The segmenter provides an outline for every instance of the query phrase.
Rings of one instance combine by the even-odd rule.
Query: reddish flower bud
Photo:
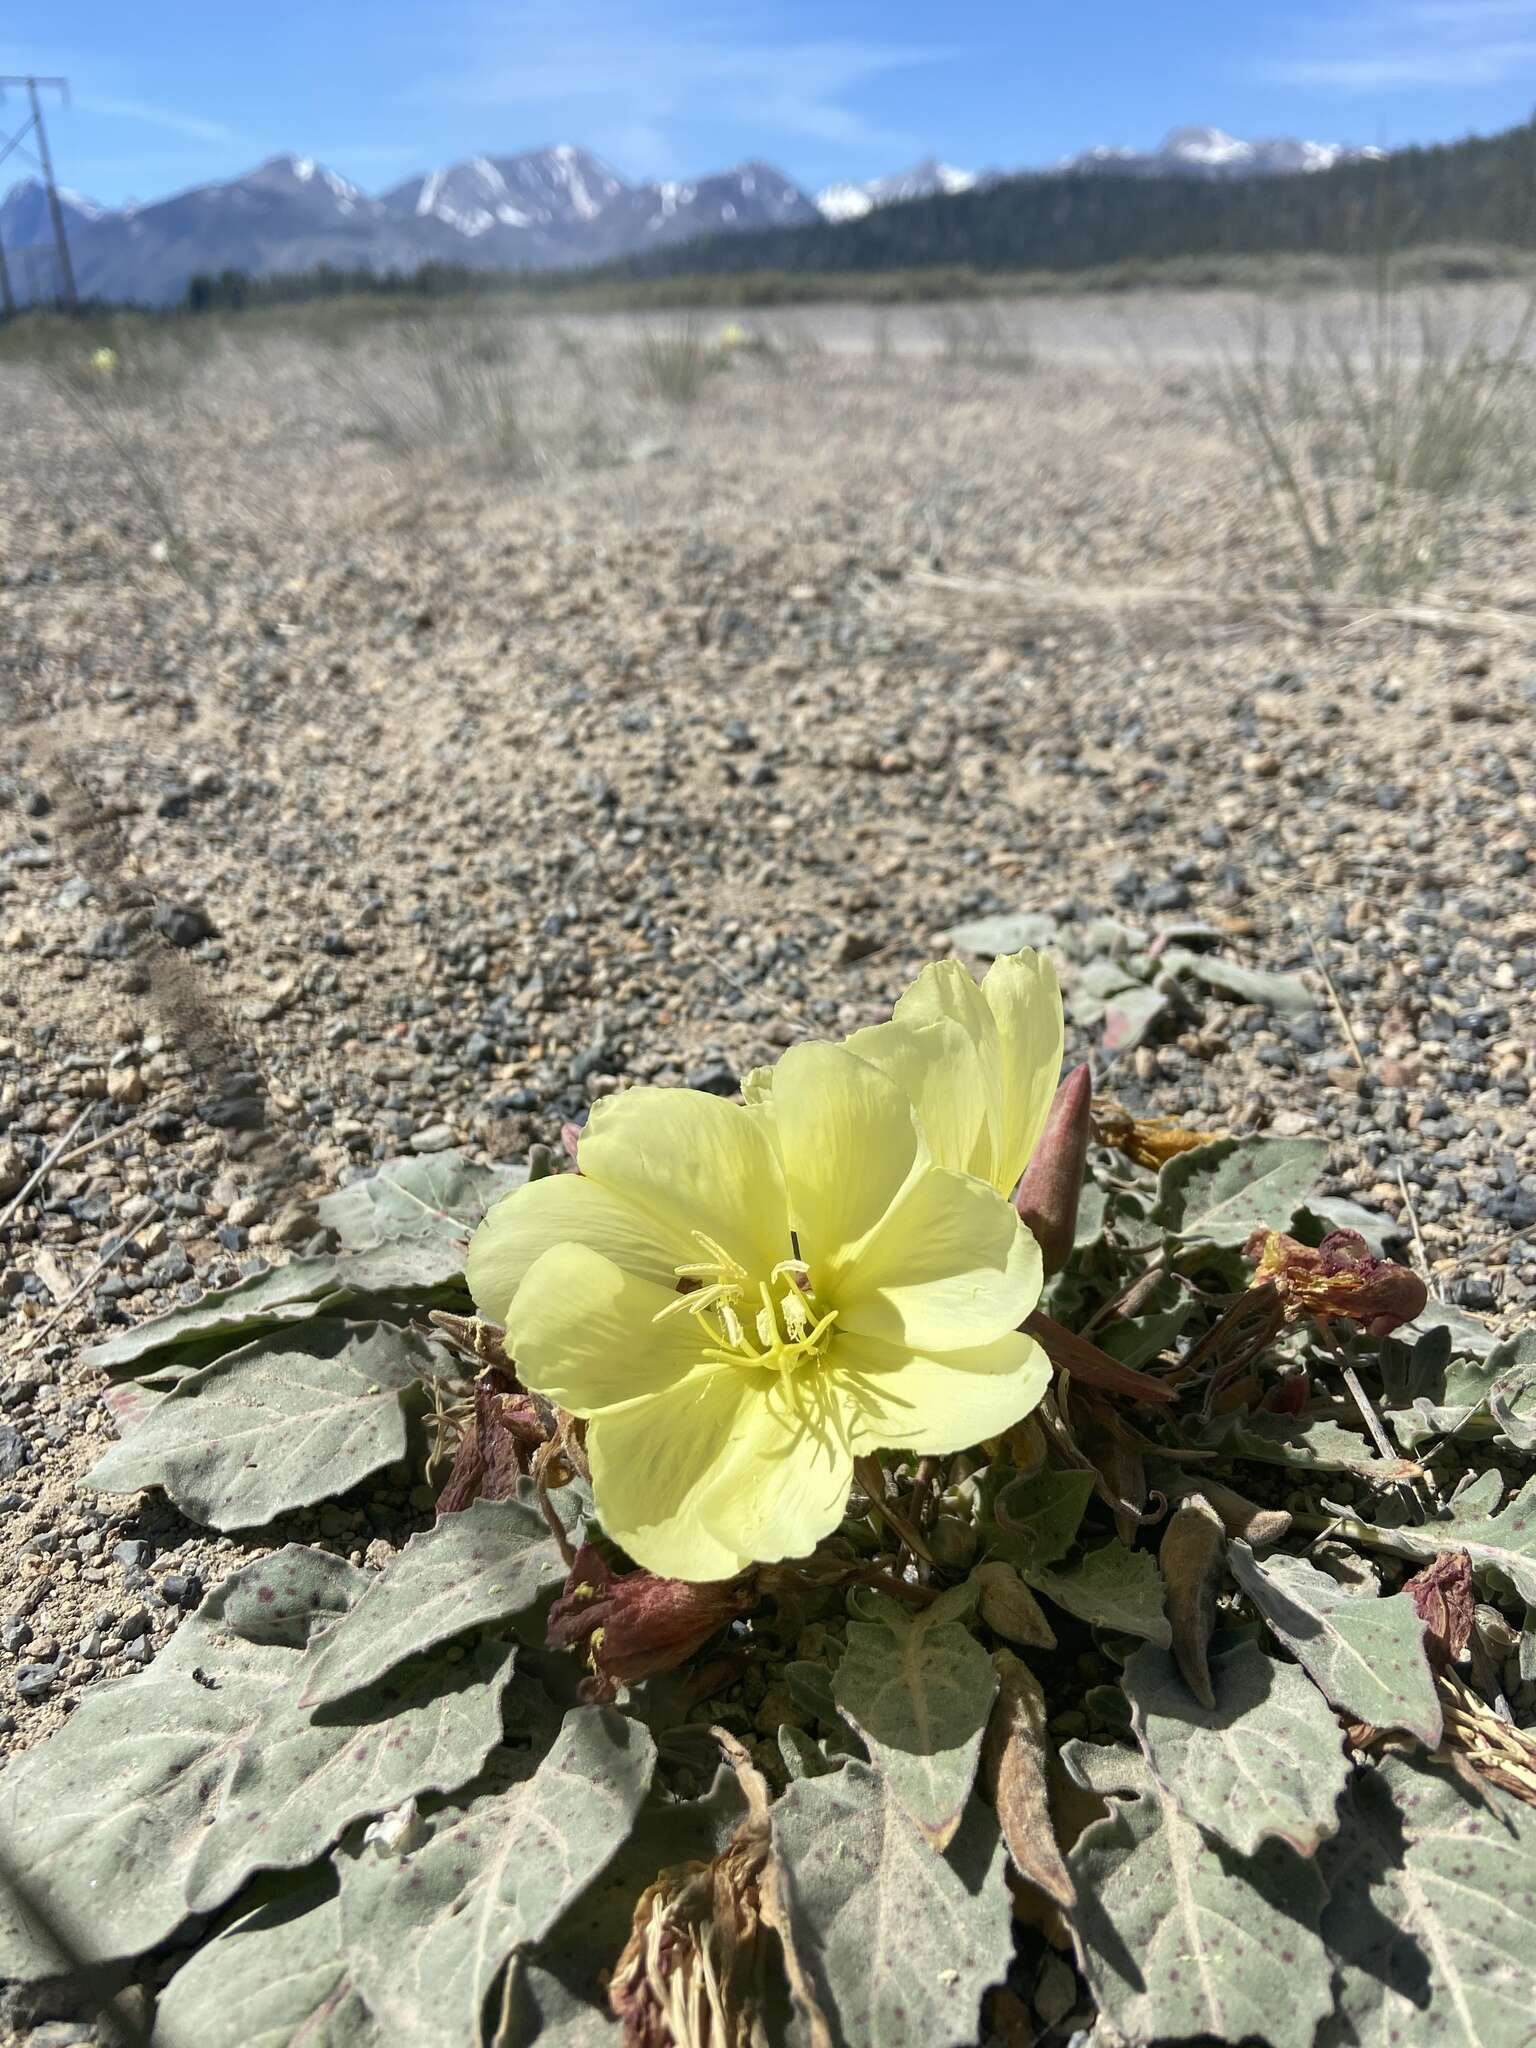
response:
[[[1314,1249],[1277,1230],[1256,1230],[1244,1247],[1246,1255],[1259,1261],[1253,1285],[1269,1281],[1279,1290],[1287,1320],[1294,1321],[1307,1314],[1320,1318],[1342,1317],[1362,1325],[1370,1335],[1383,1336],[1420,1315],[1429,1299],[1425,1283],[1408,1268],[1372,1255],[1360,1234],[1346,1229],[1331,1233]]]
[[[586,1648],[590,1673],[581,1686],[587,1699],[612,1700],[619,1686],[676,1668],[720,1628],[755,1605],[757,1594],[751,1573],[723,1582],[697,1583],[658,1577],[642,1570],[615,1575],[595,1546],[587,1542],[578,1550],[563,1592],[548,1612],[547,1640],[553,1648]]]
[[[1453,1662],[1465,1650],[1473,1630],[1476,1599],[1469,1552],[1442,1553],[1402,1586],[1426,1626],[1425,1647],[1432,1661],[1442,1666]]]
[[[1073,1247],[1078,1207],[1092,1132],[1092,1077],[1086,1063],[1073,1070],[1059,1084],[1038,1143],[1028,1163],[1014,1198],[1017,1211],[1040,1245],[1045,1275],[1050,1276],[1065,1266]]]

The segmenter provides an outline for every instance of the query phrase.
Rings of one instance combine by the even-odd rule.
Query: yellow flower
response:
[[[722,329],[719,336],[719,347],[728,351],[738,349],[747,345],[750,338],[746,331],[737,323],[733,321],[727,323]]]
[[[112,349],[106,346],[95,349],[90,358],[90,367],[94,373],[109,376],[116,372],[118,361],[117,353]]]
[[[1043,1351],[1017,1329],[1039,1298],[1040,1253],[1008,1203],[979,1180],[933,1165],[908,1100],[879,1070],[840,1047],[814,1043],[789,1050],[776,1068],[771,1111],[685,1090],[639,1089],[598,1104],[579,1146],[580,1175],[548,1177],[512,1192],[490,1214],[472,1239],[466,1271],[479,1309],[507,1326],[507,1345],[527,1386],[590,1421],[586,1443],[602,1527],[651,1572],[691,1580],[726,1579],[750,1563],[804,1555],[843,1518],[856,1457],[885,1446],[943,1454],[1003,1431],[1036,1405],[1050,1378]]]
[[[988,1181],[1000,1194],[1011,1195],[1042,1132],[1058,1082],[1063,1050],[1062,1006],[1058,982],[1048,959],[1029,948],[994,960],[980,986],[958,961],[931,962],[898,1000],[889,1021],[855,1033],[844,1042],[846,1049],[883,1071],[911,1099],[935,1164]],[[744,1091],[749,1101],[765,1101],[777,1088],[774,1069],[757,1069],[745,1079]]]

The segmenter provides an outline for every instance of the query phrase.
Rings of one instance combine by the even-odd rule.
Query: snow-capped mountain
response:
[[[45,186],[37,179],[28,178],[13,185],[0,202],[0,233],[8,247],[21,248],[53,234]],[[68,231],[78,222],[90,222],[101,218],[106,210],[73,190],[60,186],[59,196]]]
[[[1213,126],[1187,126],[1172,130],[1153,152],[1098,146],[1063,160],[1059,168],[1067,172],[1106,172],[1140,176],[1182,175],[1205,178],[1250,175],[1293,175],[1324,170],[1339,162],[1380,157],[1379,149],[1280,137],[1245,141]]]
[[[616,173],[592,154],[566,143],[550,148],[501,157],[478,156],[407,180],[383,194],[381,204],[390,214],[436,219],[472,239],[499,225],[514,228],[552,228],[592,221],[629,187]]]
[[[430,261],[514,268],[544,268],[602,261],[702,235],[813,222],[820,217],[812,200],[777,168],[755,161],[693,180],[632,184],[591,153],[568,143],[512,155],[472,157],[410,179],[375,197],[308,156],[276,156],[239,177],[202,186],[151,204],[111,212],[69,195],[65,201],[66,227],[82,295],[160,303],[178,299],[194,274],[235,269],[257,276],[320,265],[411,271]],[[38,262],[15,265],[18,291],[55,289],[49,251],[53,231],[43,189],[31,181],[14,187],[0,206],[0,232],[11,252],[38,251]]]
[[[834,222],[861,218],[878,206],[942,194],[954,194],[971,189],[976,183],[976,175],[929,157],[905,172],[858,183],[843,181],[825,187],[816,194],[816,205],[823,218]]]
[[[891,177],[828,186],[814,200],[773,165],[752,161],[694,179],[632,183],[587,150],[563,143],[512,155],[467,157],[373,196],[308,156],[276,156],[238,177],[201,186],[156,202],[110,210],[60,190],[73,262],[82,295],[163,305],[181,297],[192,275],[233,269],[257,276],[308,270],[316,265],[410,272],[429,262],[540,269],[612,260],[706,236],[850,220],[900,201],[956,194],[993,181],[930,158]],[[1175,129],[1155,152],[1093,149],[1058,167],[1063,174],[1180,175],[1213,179],[1243,173],[1296,174],[1377,152],[1282,138],[1247,143],[1212,127]],[[27,179],[0,200],[0,237],[20,262],[12,266],[17,295],[53,291],[52,225],[43,187]]]

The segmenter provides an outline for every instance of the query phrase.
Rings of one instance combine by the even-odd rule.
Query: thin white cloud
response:
[[[1417,88],[1494,86],[1536,72],[1536,0],[1383,0],[1352,15],[1296,24],[1302,47],[1284,55],[1273,53],[1253,67],[1255,73],[1269,82],[1365,95]]]
[[[257,146],[228,124],[180,112],[135,99],[85,92],[76,95],[74,104],[84,113],[106,118],[126,120],[196,141],[233,146]]]
[[[509,33],[507,22],[485,24],[488,58],[472,68],[430,80],[421,89],[422,98],[469,107],[543,108],[637,170],[659,169],[674,156],[673,130],[702,118],[731,121],[759,135],[807,138],[839,148],[908,147],[912,138],[888,131],[858,106],[861,90],[892,72],[917,70],[944,62],[956,53],[947,49],[841,36],[769,42],[717,17],[684,23],[674,15],[662,31],[615,12],[574,32],[570,15],[536,8]]]

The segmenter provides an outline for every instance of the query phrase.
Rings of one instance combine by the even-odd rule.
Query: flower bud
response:
[[[1039,1243],[1046,1277],[1061,1270],[1072,1252],[1080,1196],[1092,1130],[1092,1080],[1089,1067],[1083,1063],[1066,1076],[1058,1086],[1039,1141],[1029,1161],[1014,1198],[1018,1214]]]

